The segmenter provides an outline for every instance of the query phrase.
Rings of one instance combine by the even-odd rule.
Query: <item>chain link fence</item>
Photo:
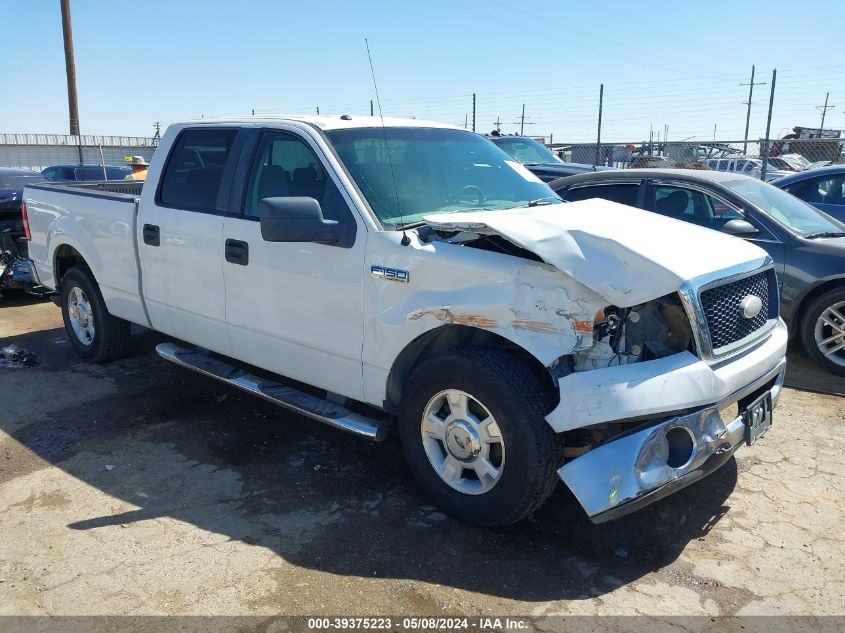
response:
[[[563,161],[621,168],[689,168],[736,172],[763,178],[764,166],[767,180],[816,167],[845,162],[845,141],[839,130],[824,130],[830,136],[816,136],[812,138],[796,138],[710,141],[704,142],[689,140],[665,142],[654,142],[554,143],[548,145]]]
[[[0,134],[0,167],[18,168],[39,171],[49,166],[65,164],[106,165],[125,165],[125,156],[141,156],[149,162],[157,146],[158,139],[150,137],[103,136],[84,135],[80,136],[47,134]]]

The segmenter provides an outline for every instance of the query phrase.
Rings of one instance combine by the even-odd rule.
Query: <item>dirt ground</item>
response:
[[[160,336],[138,330],[131,357],[101,367],[80,362],[67,341],[58,309],[49,302],[21,298],[0,304],[0,347],[14,343],[38,355],[38,367],[0,367],[0,614],[426,614],[519,615],[539,619],[558,614],[722,615],[727,614],[845,614],[845,536],[841,496],[845,486],[845,397],[785,388],[771,432],[712,476],[631,516],[595,527],[562,484],[546,507],[522,524],[493,532],[450,519],[429,505],[408,476],[396,438],[374,444],[314,423],[158,359],[153,349]],[[845,394],[844,382],[822,373],[793,351],[787,384]]]

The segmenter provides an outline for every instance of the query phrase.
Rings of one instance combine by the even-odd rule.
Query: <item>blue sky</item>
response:
[[[522,104],[526,103],[526,133],[567,141],[587,141],[595,138],[599,83],[605,83],[603,140],[638,141],[668,125],[670,140],[714,138],[741,138],[744,132],[747,83],[752,63],[757,67],[756,87],[751,122],[751,138],[764,133],[772,68],[779,68],[772,133],[779,136],[795,125],[818,125],[826,91],[831,93],[826,127],[845,128],[845,58],[841,55],[845,2],[766,0],[687,2],[657,0],[638,2],[605,0],[520,2],[516,0],[301,1],[140,0],[135,1],[71,0],[82,133],[150,136],[153,121],[170,122],[203,116],[278,113],[368,113],[373,90],[363,38],[369,39],[385,116],[414,116],[462,125],[471,114],[472,92],[477,93],[477,130],[489,131],[500,116],[505,132],[517,131]],[[0,132],[67,133],[67,107],[59,0],[3,1],[4,36],[0,41],[0,81],[4,87],[0,108]]]

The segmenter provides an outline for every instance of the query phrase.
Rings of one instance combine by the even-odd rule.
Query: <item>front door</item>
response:
[[[160,178],[161,186],[155,196],[144,196],[139,211],[138,246],[141,263],[144,295],[151,322],[155,330],[223,354],[230,354],[230,349],[225,319],[225,295],[223,279],[223,212],[218,204],[223,176],[237,132],[230,129],[202,128],[183,130],[177,138]]]
[[[226,292],[226,318],[234,355],[267,370],[356,399],[362,399],[363,268],[366,231],[331,171],[325,168],[322,151],[313,140],[295,131],[268,130],[260,132],[250,170],[245,182],[241,214],[226,217],[223,230],[224,244],[227,254],[223,264]],[[339,221],[343,237],[337,244],[268,242],[262,239],[259,217],[259,202],[266,197],[312,197],[319,202],[325,219]]]

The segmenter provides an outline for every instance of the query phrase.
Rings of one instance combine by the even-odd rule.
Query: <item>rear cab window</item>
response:
[[[187,129],[181,132],[170,153],[161,181],[156,202],[161,206],[189,210],[211,212],[217,211],[217,201],[225,167],[238,131],[234,129]]]

